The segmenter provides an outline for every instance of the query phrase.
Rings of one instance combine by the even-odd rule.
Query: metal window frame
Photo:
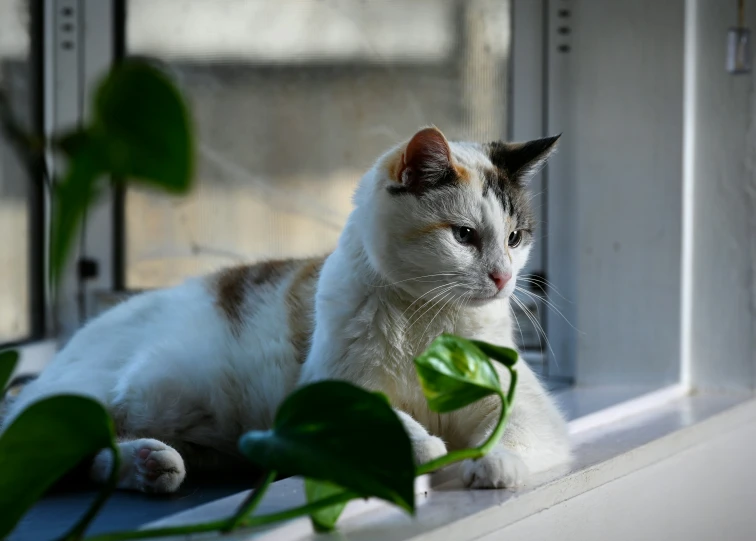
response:
[[[42,0],[45,21],[44,66],[44,133],[48,138],[84,123],[89,115],[88,106],[96,84],[112,65],[116,48],[114,42],[115,18],[114,0]],[[114,203],[112,190],[108,189],[88,211],[77,243],[67,261],[50,318],[52,334],[59,341],[65,342],[86,320],[92,300],[92,292],[98,289],[111,289],[113,285],[112,272],[114,253],[118,251],[112,242]],[[78,263],[84,257],[95,261],[100,269],[96,277],[85,279],[78,274]],[[64,166],[61,157],[48,152],[47,156],[48,168],[54,177],[60,175]]]

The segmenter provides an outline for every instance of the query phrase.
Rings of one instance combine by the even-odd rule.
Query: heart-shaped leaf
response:
[[[495,345],[485,342],[474,340],[469,341],[476,346],[489,357],[509,367],[511,367],[515,365],[519,357],[517,351],[511,348]]]
[[[104,152],[108,170],[115,175],[137,179],[175,193],[184,193],[189,189],[192,178],[194,158],[193,139],[188,109],[181,95],[167,76],[157,69],[143,62],[130,61],[117,66],[102,83],[95,96],[93,124],[89,130]]]
[[[240,438],[240,449],[249,460],[266,470],[333,483],[364,497],[376,496],[414,512],[414,463],[411,444],[400,420],[384,398],[343,381],[322,381],[301,388],[288,397],[279,408],[271,431],[250,431]]]
[[[79,133],[77,143],[70,156],[67,173],[61,182],[54,187],[54,208],[52,220],[51,237],[50,274],[53,285],[57,285],[76,233],[89,205],[96,199],[97,192],[96,181],[103,176],[106,169],[101,160],[102,154],[95,141],[83,133]]]
[[[313,512],[310,516],[314,529],[319,532],[326,532],[334,529],[337,521],[347,504],[347,502],[345,502]],[[312,503],[334,495],[343,493],[345,489],[339,486],[330,483],[307,478],[305,481],[305,491],[308,503]]]
[[[101,187],[99,181],[109,175],[141,181],[173,193],[184,193],[191,187],[194,154],[193,137],[187,106],[179,92],[167,77],[158,70],[142,62],[127,61],[113,69],[103,81],[96,93],[92,121],[88,126],[58,138],[56,144],[69,158],[68,169],[61,183],[55,187],[50,270],[53,285],[57,284],[77,230],[88,207],[94,202]]]
[[[111,419],[103,407],[96,401],[81,396],[57,395],[34,403],[24,410],[0,436],[0,535],[0,539],[5,539],[25,513],[57,480],[83,460],[104,448],[114,448],[114,427]]]
[[[446,334],[442,334],[434,340],[426,350],[414,360],[419,379],[430,409],[436,412],[445,413],[462,408],[488,395],[501,393],[498,375],[488,357],[480,348],[470,341],[463,338]]]
[[[13,350],[6,350],[4,351],[0,351],[0,397],[2,394],[2,390],[6,387],[15,368],[18,362],[19,356],[17,351]]]

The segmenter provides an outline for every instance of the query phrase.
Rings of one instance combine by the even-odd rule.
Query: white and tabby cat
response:
[[[104,403],[115,419],[123,457],[120,487],[151,492],[175,492],[188,471],[241,466],[236,442],[244,431],[269,428],[280,403],[298,385],[324,379],[342,379],[388,394],[411,438],[418,464],[457,448],[480,444],[498,420],[498,398],[485,399],[446,416],[429,412],[411,361],[440,333],[447,332],[513,347],[513,321],[508,300],[532,246],[534,225],[525,184],[554,148],[556,137],[519,144],[449,143],[436,128],[427,128],[382,156],[361,180],[354,199],[355,205],[334,252],[326,258],[269,262],[233,268],[168,289],[140,294],[98,317],[79,331],[38,379],[27,385],[9,406],[7,422],[34,399],[57,393],[83,393]],[[559,412],[525,362],[519,362],[520,382],[511,417],[500,445],[484,459],[466,462],[461,469],[465,484],[474,488],[520,486],[529,472],[542,471],[569,460],[570,452],[566,426]],[[99,482],[106,478],[111,458],[106,450],[95,459],[90,476]],[[508,385],[508,372],[500,370],[502,385]]]

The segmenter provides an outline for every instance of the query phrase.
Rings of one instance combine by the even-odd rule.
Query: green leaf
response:
[[[511,348],[495,345],[485,342],[475,340],[471,340],[472,343],[477,346],[480,350],[491,358],[509,367],[511,367],[515,365],[519,357],[517,351]]]
[[[411,444],[400,420],[384,398],[343,381],[323,381],[300,388],[286,399],[277,412],[273,428],[268,431],[253,431],[243,435],[240,441],[240,449],[247,458],[264,469],[329,482],[355,492],[364,497],[374,496],[389,501],[414,513],[414,463]]]
[[[36,402],[23,411],[0,436],[0,532],[0,539],[5,539],[25,513],[59,478],[83,460],[104,448],[115,448],[113,422],[103,407],[94,400],[79,396],[59,395]]]
[[[96,141],[80,132],[75,145],[71,147],[73,152],[69,157],[68,169],[65,178],[54,189],[54,209],[52,219],[50,254],[50,275],[53,286],[58,283],[78,229],[87,209],[97,197],[96,181],[106,170],[101,161],[102,156]]]
[[[185,193],[191,186],[194,154],[192,133],[188,109],[180,93],[169,79],[157,69],[141,62],[129,61],[115,68],[104,81],[96,93],[94,107],[94,120],[90,132],[103,150],[108,171],[117,176],[134,178],[174,193]]]
[[[318,532],[323,532],[332,531],[335,527],[336,522],[346,506],[348,502],[344,502],[313,512],[310,516],[314,529]],[[343,493],[345,489],[335,484],[315,480],[307,478],[305,481],[305,491],[308,503],[312,503],[330,496]]]
[[[19,356],[18,352],[14,350],[6,350],[4,351],[0,351],[0,393],[6,387],[15,368],[18,362]]]
[[[181,95],[169,79],[158,70],[142,62],[130,61],[118,66],[104,79],[95,96],[92,123],[85,128],[63,135],[54,142],[69,158],[68,169],[62,182],[54,189],[54,209],[51,239],[50,273],[53,285],[57,285],[77,231],[88,207],[94,202],[99,191],[98,181],[109,175],[142,181],[173,193],[186,193],[191,186],[194,150],[188,109]]]
[[[441,413],[453,411],[466,406],[488,395],[501,393],[499,378],[487,355],[472,342],[462,338],[446,334],[442,334],[434,340],[426,350],[414,360],[424,394],[431,410]]]

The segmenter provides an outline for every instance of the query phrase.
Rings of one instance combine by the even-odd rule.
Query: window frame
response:
[[[684,299],[681,340],[696,341],[682,351],[682,359],[674,359],[695,373],[683,375],[682,380],[642,400],[602,409],[593,417],[578,420],[589,429],[605,430],[608,435],[620,420],[627,424],[626,441],[641,439],[650,431],[646,426],[628,417],[641,413],[662,414],[670,403],[680,402],[679,407],[669,409],[665,423],[669,418],[684,423],[700,413],[697,403],[702,399],[733,400],[733,394],[697,393],[691,396],[690,392],[694,387],[705,388],[710,376],[695,371],[704,363],[721,376],[734,378],[722,384],[719,388],[745,390],[744,400],[750,399],[755,384],[753,376],[754,359],[731,358],[724,354],[725,359],[712,355],[704,359],[691,348],[702,342],[717,343],[711,336],[726,330],[728,320],[717,320],[713,317],[725,311],[726,298],[716,307],[723,310],[694,310],[693,299]],[[693,189],[693,185],[705,180],[698,176],[693,159],[697,151],[707,149],[696,147],[700,143],[695,136],[696,119],[701,113],[696,107],[696,89],[700,83],[697,73],[698,58],[697,33],[709,25],[710,20],[697,20],[698,0],[685,0],[686,75],[685,80],[685,152],[686,166],[682,181],[686,188],[684,204],[683,236],[688,245],[681,264],[681,274],[687,279],[683,287],[692,288],[691,274],[695,269],[697,278],[715,278],[718,274],[712,263],[698,267],[707,252],[694,232],[719,220],[734,229],[739,222],[727,215],[727,206],[714,207],[701,226],[693,220],[692,205],[704,205],[708,201]],[[751,420],[753,407],[749,406],[750,411],[731,411],[707,421],[705,426],[687,428],[685,432],[671,433],[669,437],[661,438],[657,434],[635,452],[628,452],[617,460],[606,460],[589,471],[576,473],[564,482],[551,483],[548,489],[574,488],[587,481],[596,485],[618,476],[616,463],[646,457],[645,462],[664,465],[662,459],[675,453],[679,454],[694,444],[709,441],[713,427],[731,432],[741,427],[746,412]],[[692,330],[692,320],[700,324],[708,323],[708,332],[695,337],[688,335]],[[511,512],[503,513],[500,504],[490,507],[490,517],[521,516]],[[664,456],[656,452],[660,445],[669,445],[670,441],[676,442],[677,447],[665,452]],[[752,372],[745,377],[735,381],[741,363]],[[736,88],[729,93],[723,93],[720,97],[724,105],[737,92]],[[544,508],[555,505],[557,501],[550,497],[542,499]],[[534,498],[526,494],[511,502],[533,502]],[[525,2],[537,3],[533,0],[515,0],[515,9],[521,8]],[[555,2],[538,2],[543,6],[554,6]],[[470,519],[480,525],[480,514]],[[708,85],[714,87],[718,82],[709,80]],[[573,498],[575,493],[559,492]],[[734,192],[727,197],[738,197],[739,193]],[[693,440],[689,447],[680,444]],[[723,334],[738,333],[739,328]],[[579,393],[584,389],[576,388],[574,392]],[[737,419],[724,419],[738,415]],[[668,332],[677,332],[676,327]]]

